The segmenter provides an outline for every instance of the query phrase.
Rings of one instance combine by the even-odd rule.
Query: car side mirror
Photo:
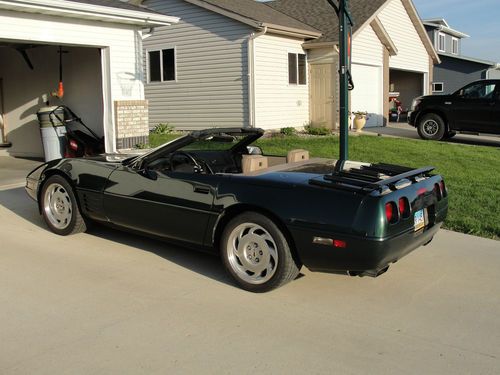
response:
[[[158,173],[155,171],[146,167],[138,171],[139,174],[146,178],[153,180],[157,180],[158,178]]]

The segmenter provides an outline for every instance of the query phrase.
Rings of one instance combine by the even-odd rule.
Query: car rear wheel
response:
[[[76,199],[72,188],[68,182],[61,176],[55,175],[48,178],[42,187],[41,198],[41,208],[43,217],[50,230],[59,235],[69,235],[87,231],[87,226],[85,221],[80,213]]]
[[[279,287],[293,280],[297,277],[300,268],[293,258],[289,244],[285,236],[275,223],[267,217],[255,212],[246,212],[232,219],[226,226],[223,232],[220,251],[225,268],[238,284],[245,290],[253,292],[266,292]]]
[[[445,135],[446,130],[446,126],[444,120],[437,114],[430,113],[423,116],[419,123],[417,130],[419,135],[422,139],[429,140],[441,140]]]

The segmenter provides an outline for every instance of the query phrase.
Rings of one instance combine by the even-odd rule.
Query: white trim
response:
[[[116,152],[116,135],[114,119],[114,110],[111,86],[111,68],[110,47],[101,49],[102,90],[103,102],[103,127],[105,139],[105,151],[108,153]]]
[[[443,93],[444,91],[444,83],[442,82],[433,82],[432,85],[432,92],[435,93]],[[441,90],[437,90],[435,89],[435,85],[440,85],[442,86]]]
[[[438,32],[437,42],[437,46],[436,46],[438,51],[441,52],[446,52],[446,34],[442,32]],[[441,45],[440,41],[441,39],[441,35],[443,38],[443,49],[441,49]]]
[[[288,79],[288,86],[307,86],[308,84],[308,58],[307,53],[289,52],[287,52],[287,61],[288,69],[287,67]],[[290,53],[296,56],[296,67],[295,65],[296,71],[297,83],[292,83],[290,82],[289,57]],[[304,55],[305,57],[305,83],[300,83],[299,64],[299,55]]]
[[[459,53],[459,39],[455,37],[452,37],[451,48],[451,53],[455,55],[458,55]],[[456,52],[455,49],[455,44],[456,46]]]
[[[95,19],[104,21],[138,25],[145,26],[153,26],[168,25],[179,22],[179,18],[152,12],[145,12],[83,3],[79,3],[62,0],[0,0],[0,9],[5,9],[31,13],[37,13],[80,18]]]
[[[269,28],[265,27],[261,31],[254,33],[250,34],[248,41],[247,49],[248,61],[248,95],[249,117],[248,116],[249,124],[248,122],[249,127],[255,127],[256,111],[256,105],[255,107],[256,99],[256,83],[255,70],[256,62],[255,43],[255,39],[266,34]]]
[[[177,60],[177,46],[161,46],[163,47],[156,48],[146,49],[146,83],[152,85],[176,82],[178,81]],[[173,49],[174,51],[174,80],[164,80],[163,67],[163,50],[170,50]],[[159,52],[160,60],[160,81],[151,81],[150,76],[150,71],[149,56],[150,52]]]

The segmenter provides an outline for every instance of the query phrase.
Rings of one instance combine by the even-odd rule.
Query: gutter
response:
[[[28,13],[34,13],[78,18],[99,20],[103,21],[138,25],[145,26],[167,26],[179,21],[178,17],[168,16],[153,12],[145,12],[83,3],[79,3],[62,0],[0,0],[0,9],[13,10]]]
[[[255,54],[255,39],[266,34],[268,30],[268,26],[264,26],[262,30],[256,33],[252,33],[249,38],[247,46],[248,56],[248,91],[249,113],[249,127],[254,128],[255,126],[255,118],[256,114],[255,107],[255,97],[256,99],[255,90],[255,61],[256,63]]]

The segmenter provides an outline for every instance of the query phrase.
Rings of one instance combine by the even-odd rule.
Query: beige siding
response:
[[[420,37],[417,32],[405,8],[400,0],[391,0],[389,4],[384,8],[378,16],[397,48],[398,54],[390,58],[390,68],[428,73],[429,68],[429,56]]]
[[[309,90],[308,85],[290,85],[288,75],[288,53],[305,53],[301,46],[304,41],[300,40],[269,35],[264,35],[255,39],[255,88],[256,126],[267,129],[278,129],[284,127],[298,127],[303,126],[309,122]]]
[[[383,65],[383,46],[372,27],[368,25],[362,29],[360,33],[356,34],[353,39],[353,46],[352,59],[353,63],[357,63],[366,65],[381,66]]]
[[[248,86],[247,41],[253,30],[244,24],[180,0],[148,0],[143,3],[151,9],[181,18],[177,25],[156,28],[154,34],[143,41],[145,51],[166,48],[176,48],[177,80],[172,82],[146,83],[145,92],[150,105],[150,126],[167,122],[181,129],[192,129],[219,126],[248,126]]]

